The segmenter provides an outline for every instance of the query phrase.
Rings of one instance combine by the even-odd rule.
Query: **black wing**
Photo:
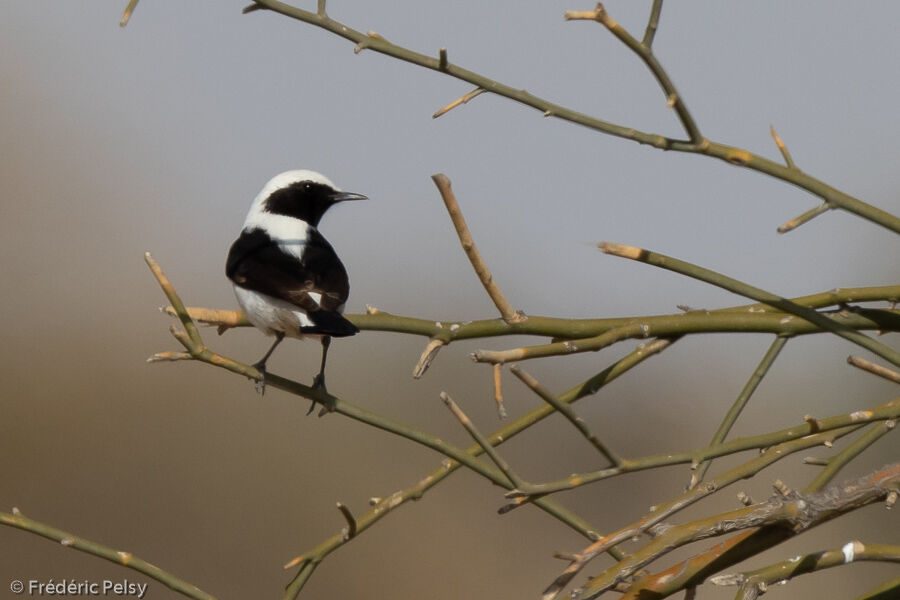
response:
[[[331,246],[317,230],[311,228],[304,243],[302,265],[296,256],[288,253],[285,246],[291,242],[275,242],[262,228],[243,232],[230,248],[226,265],[226,275],[235,284],[285,301],[296,306],[307,314],[316,326],[301,328],[302,333],[319,333],[338,337],[354,335],[359,329],[338,312],[349,296],[349,283],[346,270]],[[322,295],[319,301],[310,296],[310,292]]]

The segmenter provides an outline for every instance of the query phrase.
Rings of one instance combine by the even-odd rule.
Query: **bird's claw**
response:
[[[266,367],[264,363],[257,363],[252,365],[261,375],[255,379],[256,383],[255,387],[255,391],[264,397],[266,386]]]

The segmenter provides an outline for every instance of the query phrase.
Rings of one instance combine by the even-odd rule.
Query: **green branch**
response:
[[[788,299],[752,286],[717,272],[665,255],[640,248],[607,242],[603,242],[599,246],[602,251],[608,254],[645,263],[697,279],[751,299],[758,301],[789,314],[798,316],[812,324],[846,339],[880,356],[893,364],[900,366],[900,353],[885,345],[859,332],[846,324],[808,307],[795,303]],[[900,319],[889,311],[881,312],[865,311],[872,319],[886,318],[888,327],[900,326]]]
[[[785,583],[797,576],[861,561],[900,562],[900,546],[883,544],[865,544],[854,540],[846,544],[841,548],[798,556],[757,569],[741,573],[722,575],[711,578],[710,582],[717,585],[739,585],[738,598],[753,600],[766,591],[767,587],[774,584]]]
[[[15,508],[12,513],[0,512],[0,524],[20,529],[60,543],[64,547],[71,548],[106,560],[141,573],[165,585],[176,592],[196,600],[215,600],[215,597],[201,590],[195,586],[126,551],[116,550],[109,547],[26,517]]]
[[[851,196],[795,168],[785,166],[742,149],[703,138],[698,140],[678,140],[601,120],[554,103],[521,89],[507,85],[444,60],[437,56],[429,56],[392,43],[376,33],[365,34],[327,16],[324,9],[317,12],[306,11],[276,0],[255,0],[254,7],[261,7],[321,28],[356,44],[356,51],[371,50],[399,60],[442,73],[471,84],[486,91],[536,109],[548,117],[554,117],[593,129],[602,133],[653,146],[660,149],[699,154],[723,160],[731,164],[763,173],[801,188],[822,199],[831,206],[842,209],[900,234],[900,218]],[[685,122],[684,115],[680,115],[683,123],[691,135],[699,134],[697,127]],[[648,42],[647,53],[651,55]]]

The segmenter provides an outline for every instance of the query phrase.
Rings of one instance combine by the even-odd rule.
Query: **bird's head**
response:
[[[340,191],[328,178],[312,170],[292,170],[280,174],[271,179],[258,194],[251,207],[249,217],[265,213],[301,219],[313,227],[317,226],[324,213],[334,204],[345,201],[367,199],[364,195]]]

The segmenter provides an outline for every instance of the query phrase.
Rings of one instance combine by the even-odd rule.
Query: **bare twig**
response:
[[[654,76],[666,96],[668,105],[674,108],[682,124],[692,143],[698,146],[703,145],[704,139],[680,95],[665,70],[653,54],[649,44],[644,44],[635,38],[608,14],[602,3],[597,3],[595,11],[566,11],[565,20],[594,20],[602,24],[641,59]],[[662,3],[654,3],[651,15],[652,24],[654,12],[657,19]],[[652,41],[653,33],[649,39]],[[655,27],[651,30],[655,32]],[[648,32],[650,27],[648,23]]]
[[[741,573],[725,574],[710,578],[709,582],[718,585],[733,585],[740,586],[740,597],[747,600],[754,600],[767,586],[788,581],[797,576],[851,563],[862,561],[900,562],[900,546],[881,544],[867,544],[854,540],[837,549],[798,556],[757,569]]]
[[[770,126],[770,133],[775,143],[782,155],[787,166],[792,169],[796,169],[797,168],[793,160],[787,147],[777,133],[774,126]]]
[[[446,105],[435,112],[432,116],[432,118],[437,118],[445,114],[451,110],[462,104],[465,104],[487,90],[479,87],[465,94],[456,100]]]
[[[493,388],[494,398],[499,418],[503,419],[507,417],[507,412],[503,404],[502,381],[502,366],[498,364],[493,367]]]
[[[109,547],[26,517],[15,507],[11,513],[0,512],[0,524],[24,530],[59,543],[63,546],[89,554],[144,574],[185,596],[197,600],[215,600],[214,596],[146,561],[126,551],[118,550]]]
[[[900,373],[879,365],[878,365],[860,357],[852,356],[848,356],[847,360],[848,364],[884,378],[895,383],[900,383]]]
[[[431,338],[422,353],[413,371],[413,377],[417,379],[421,378],[436,357],[439,351],[446,343],[444,340],[436,338]]]
[[[138,0],[129,0],[128,4],[122,15],[120,22],[120,27],[124,27],[127,25],[138,2]]]
[[[497,452],[490,443],[446,392],[440,392],[440,398],[466,430],[477,444],[478,444],[496,466],[502,471],[509,481],[511,485],[518,488],[522,485],[522,481],[514,472],[506,461]]]
[[[900,353],[895,350],[812,309],[794,303],[787,299],[749,285],[711,270],[664,255],[640,248],[607,242],[603,242],[598,246],[605,253],[646,263],[692,277],[743,296],[748,297],[797,316],[825,330],[829,331],[877,354],[893,364],[900,366]]]
[[[835,207],[826,202],[823,203],[813,208],[806,211],[800,215],[786,222],[777,228],[777,232],[781,234],[786,233],[794,229],[820,215]]]
[[[723,442],[754,392],[771,367],[787,341],[788,337],[777,336],[770,346],[762,359],[739,394],[712,438],[710,445],[714,445]],[[689,488],[695,487],[703,478],[710,465],[710,461],[704,461],[699,464],[692,475]]]
[[[357,522],[349,508],[341,502],[337,502],[336,506],[347,522],[347,527],[345,531],[344,539],[348,540],[356,536],[357,530]]]
[[[545,495],[582,486],[628,473],[678,464],[692,464],[750,449],[760,449],[813,434],[869,422],[881,422],[872,435],[881,436],[894,428],[894,420],[900,417],[900,397],[871,409],[817,420],[815,425],[806,422],[802,425],[763,434],[738,438],[718,444],[686,451],[663,453],[634,458],[623,459],[618,467],[612,467],[590,472],[574,473],[559,480],[541,483],[529,483],[524,490],[514,490],[507,493],[506,497],[517,497],[531,495]],[[869,440],[869,433],[860,437],[870,444],[875,440]],[[827,439],[823,442],[827,447],[830,443]],[[831,459],[829,466],[836,460]]]
[[[658,28],[660,15],[662,7],[663,0],[654,0],[651,11],[642,41],[643,46],[650,50]]]
[[[509,304],[493,279],[491,274],[476,247],[451,188],[451,181],[444,174],[435,174],[432,178],[442,197],[464,250],[483,286],[499,311],[504,321],[509,324],[516,324],[526,320],[526,316],[520,311],[515,311]]]
[[[576,414],[569,404],[561,402],[555,395],[542,385],[532,376],[517,365],[510,366],[510,371],[528,387],[569,421],[613,466],[620,467],[623,460],[593,433],[582,418]]]

